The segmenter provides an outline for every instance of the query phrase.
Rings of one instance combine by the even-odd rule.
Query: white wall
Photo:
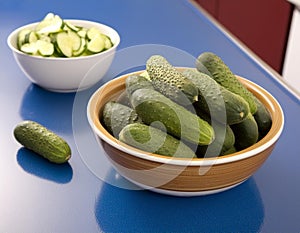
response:
[[[300,0],[289,0],[299,4],[298,6],[297,4],[294,10],[291,24],[290,33],[288,41],[285,59],[284,63],[282,76],[288,83],[292,85],[295,89],[300,90],[300,4]]]

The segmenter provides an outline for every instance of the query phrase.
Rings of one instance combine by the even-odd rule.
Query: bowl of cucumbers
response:
[[[120,42],[120,37],[117,31],[111,27],[100,23],[86,20],[67,19],[63,19],[59,16],[49,12],[41,21],[29,24],[16,29],[8,36],[7,41],[17,63],[26,76],[34,83],[48,90],[58,92],[73,92],[88,88],[98,82],[105,74],[110,66],[117,48]],[[88,72],[97,64],[99,68],[97,73]]]
[[[90,98],[87,109],[88,121],[106,155],[118,173],[130,181],[142,188],[165,194],[180,196],[194,196],[211,194],[227,190],[240,184],[254,174],[269,157],[279,138],[284,126],[284,115],[280,104],[267,90],[247,79],[233,74],[230,69],[217,55],[210,52],[203,52],[195,61],[195,67],[173,67],[166,58],[160,55],[153,55],[146,61],[146,69],[120,76],[108,82],[99,88]]]

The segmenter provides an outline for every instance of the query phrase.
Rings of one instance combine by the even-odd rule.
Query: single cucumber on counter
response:
[[[174,101],[182,105],[190,105],[197,100],[198,94],[198,90],[193,83],[184,76],[163,57],[159,55],[152,55],[147,61],[146,66],[146,70],[150,78],[155,89]]]
[[[246,148],[249,147],[257,142],[259,134],[257,124],[252,114],[250,113],[249,113],[246,119],[240,123],[236,124],[230,126],[234,133],[236,139],[235,142],[235,146],[237,150],[241,150]]]
[[[269,131],[272,125],[272,119],[270,114],[266,107],[263,104],[259,99],[255,98],[255,99],[257,106],[257,110],[255,114],[253,115],[258,126],[259,135],[259,139],[263,138]]]
[[[240,96],[230,91],[223,87],[219,84],[213,79],[209,76],[194,69],[187,69],[183,71],[183,75],[192,81],[199,90],[198,101],[194,105],[195,107],[200,109],[213,118],[218,121],[222,123],[231,124],[235,124],[240,122],[244,120],[247,116],[249,112],[249,106],[247,102]]]
[[[168,133],[175,137],[183,139],[196,144],[203,145],[207,145],[211,143],[214,139],[215,135],[213,129],[209,123],[186,109],[180,105],[174,102],[159,92],[151,89],[139,89],[132,93],[130,100],[133,107],[139,116],[145,124],[149,125],[155,122],[161,122],[166,129]]]
[[[52,162],[57,163],[62,163],[66,162],[70,159],[71,155],[71,150],[67,142],[56,134],[45,127],[36,122],[32,121],[23,121],[17,125],[14,129],[14,136],[18,142],[27,148],[33,151]]]
[[[243,97],[248,103],[250,108],[250,111],[253,115],[257,110],[257,106],[253,95],[238,79],[232,72],[228,66],[222,61],[222,59],[215,54],[210,52],[204,52],[198,56],[196,63],[196,67],[202,67],[198,69],[201,71],[203,66],[208,70],[211,75],[212,78],[218,82],[218,83],[232,92],[237,94]]]
[[[187,146],[182,142],[168,134],[158,129],[144,124],[138,123],[134,123],[128,125],[123,128],[119,135],[119,139],[123,142],[134,147],[145,151],[162,155],[177,157],[188,158],[192,158],[196,157],[195,153]]]
[[[100,117],[105,127],[111,135],[112,135],[117,138],[121,130],[127,125],[131,123],[137,122],[141,122],[141,120],[135,111],[135,110],[129,107],[119,103],[112,101],[108,101],[104,106],[102,113],[102,117]]]

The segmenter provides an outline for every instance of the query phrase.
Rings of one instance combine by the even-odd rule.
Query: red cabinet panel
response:
[[[218,0],[197,0],[195,1],[199,4],[205,9],[213,16],[217,18],[218,2]]]
[[[246,1],[234,0],[217,0],[213,1],[209,0],[197,0],[198,3],[208,11],[223,25],[232,33],[236,36],[261,58],[278,72],[281,73],[282,69],[290,23],[292,12],[292,5],[285,0],[274,0],[270,1],[264,0],[250,0]]]

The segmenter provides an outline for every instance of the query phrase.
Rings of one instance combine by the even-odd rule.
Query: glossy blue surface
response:
[[[291,232],[300,232],[300,188],[299,181],[300,173],[299,138],[300,126],[299,122],[300,110],[299,100],[286,90],[268,71],[255,61],[187,1],[163,0],[144,1],[134,0],[85,0],[80,3],[70,0],[58,1],[42,0],[0,1],[0,107],[1,111],[0,132],[0,232],[11,233],[20,232],[24,233],[109,232]],[[10,32],[19,26],[39,20],[49,12],[53,12],[65,18],[77,18],[98,21],[113,26],[121,35],[120,49],[135,45],[148,44],[162,44],[172,46],[196,56],[207,49],[221,56],[234,72],[261,85],[277,98],[284,110],[286,121],[283,133],[273,153],[262,167],[246,182],[228,191],[208,196],[188,198],[181,198],[162,195],[147,191],[132,191],[115,187],[102,181],[89,170],[80,156],[73,133],[72,117],[74,94],[66,94],[52,93],[30,83],[18,67],[6,43],[6,39]],[[21,146],[14,140],[12,132],[15,125],[23,119],[36,120],[65,138],[72,148],[73,155],[68,164],[62,166],[51,164]],[[107,175],[117,182],[127,182],[118,176],[111,167],[107,167]],[[111,77],[107,77],[100,85]]]

